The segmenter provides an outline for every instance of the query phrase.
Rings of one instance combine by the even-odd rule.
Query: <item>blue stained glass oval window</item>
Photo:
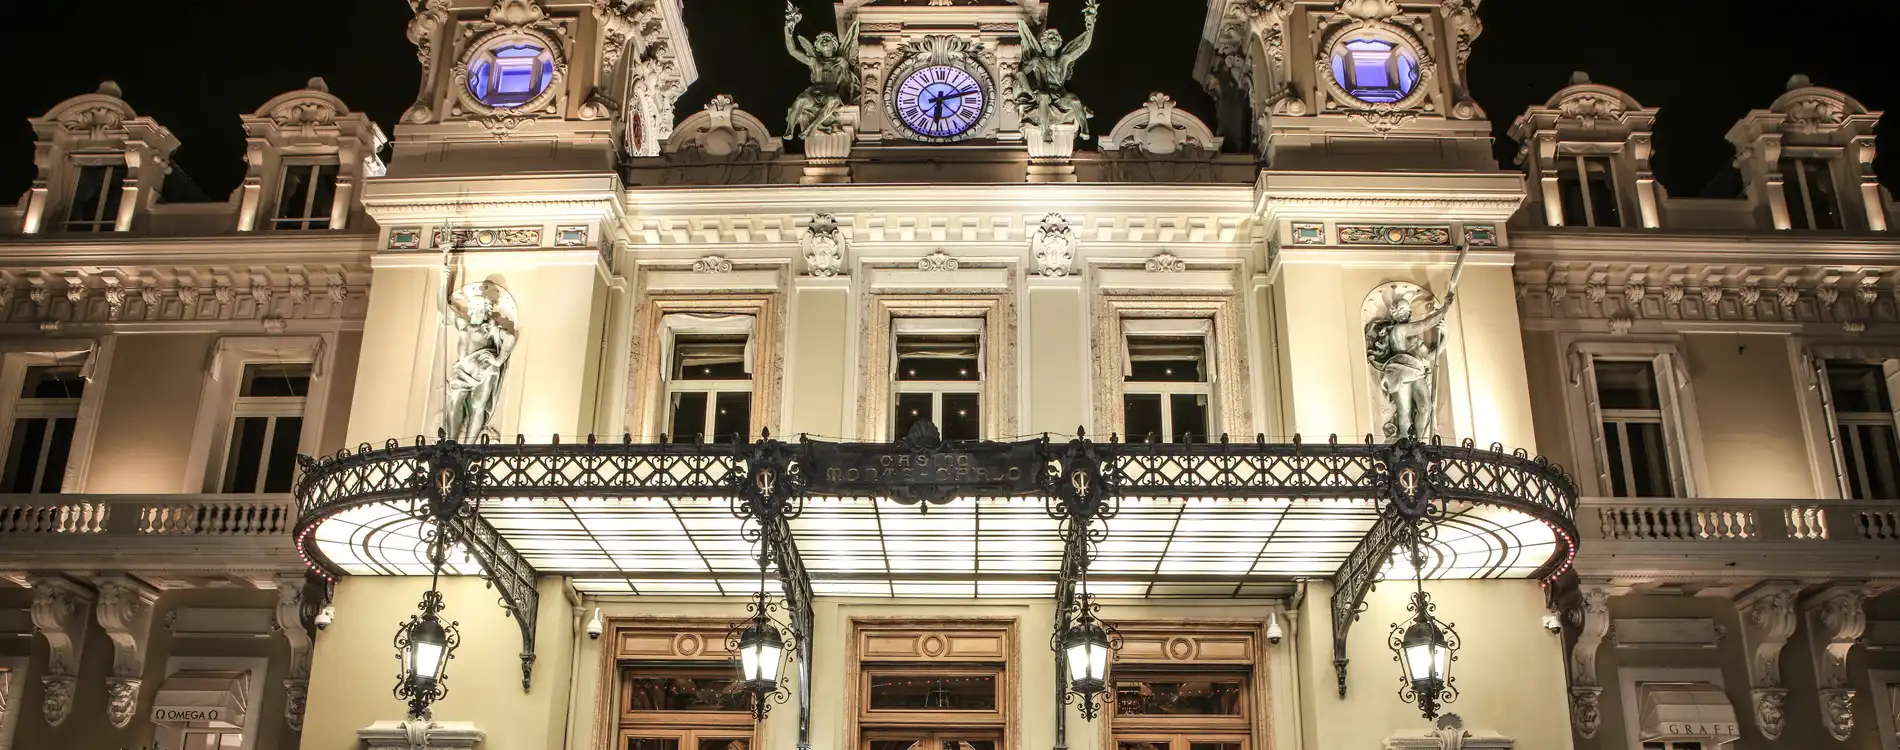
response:
[[[1380,38],[1356,37],[1335,45],[1331,61],[1334,78],[1353,98],[1370,103],[1390,103],[1399,101],[1412,94],[1419,84],[1420,70],[1417,54],[1406,45]]]
[[[469,88],[471,94],[488,106],[499,109],[517,108],[534,99],[547,89],[553,76],[553,57],[537,43],[521,41],[488,47],[474,57],[469,68]]]

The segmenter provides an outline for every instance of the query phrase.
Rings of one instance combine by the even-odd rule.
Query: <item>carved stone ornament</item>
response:
[[[1602,721],[1600,699],[1603,687],[1571,687],[1570,692],[1570,710],[1573,726],[1580,737],[1587,739],[1593,738],[1600,729]]]
[[[1356,6],[1366,17],[1335,24],[1328,31],[1318,48],[1320,52],[1314,63],[1320,86],[1328,97],[1327,106],[1350,116],[1378,132],[1385,133],[1414,121],[1433,89],[1439,67],[1429,52],[1431,48],[1410,25],[1401,22],[1378,17],[1388,5],[1396,14],[1397,6],[1395,0],[1343,0],[1342,6]],[[1332,64],[1334,53],[1348,42],[1362,38],[1376,38],[1393,44],[1416,60],[1418,76],[1410,91],[1392,102],[1368,102],[1355,97],[1338,79]]]
[[[1039,275],[1051,278],[1067,277],[1072,271],[1078,243],[1076,233],[1061,213],[1049,213],[1031,233],[1030,242]]]
[[[465,114],[498,137],[505,137],[527,122],[556,112],[555,100],[565,91],[569,65],[565,55],[565,40],[556,36],[561,32],[547,18],[539,0],[495,0],[488,13],[488,20],[493,26],[464,45],[462,56],[455,65],[451,79],[455,97],[453,114]],[[539,92],[519,104],[497,107],[483,101],[470,89],[471,66],[477,64],[477,58],[502,45],[517,45],[524,42],[534,44],[551,57],[551,75]]]
[[[436,114],[428,103],[432,97],[432,73],[434,66],[436,48],[434,42],[449,18],[450,0],[410,0],[414,14],[407,27],[406,33],[410,42],[416,46],[416,52],[421,71],[421,83],[417,100],[403,113],[402,118],[405,122],[422,123],[432,122]]]
[[[452,290],[442,306],[443,324],[450,339],[456,343],[456,358],[445,387],[445,402],[438,427],[450,437],[465,444],[476,443],[486,434],[499,437],[491,423],[496,413],[503,379],[519,334],[516,300],[506,288],[487,280],[458,286],[446,277],[444,286]]]
[[[1389,282],[1371,290],[1361,307],[1367,354],[1380,407],[1379,431],[1389,439],[1408,435],[1427,439],[1436,432],[1438,359],[1447,341],[1444,325],[1451,308],[1450,301],[1436,302],[1428,291],[1410,282]]]
[[[367,750],[472,750],[483,745],[485,733],[470,722],[438,722],[425,719],[404,721],[380,721],[357,731],[358,739]]]
[[[1205,151],[1217,151],[1223,142],[1202,121],[1177,107],[1176,102],[1165,93],[1153,93],[1144,107],[1124,117],[1101,140],[1100,146],[1105,151],[1135,151],[1158,155],[1169,155],[1185,149]]]
[[[1587,127],[1594,127],[1599,121],[1613,121],[1622,119],[1626,111],[1623,101],[1619,98],[1595,91],[1583,91],[1564,98],[1560,104],[1559,109],[1563,118],[1583,121]]]
[[[938,250],[926,256],[918,262],[918,270],[926,272],[941,273],[953,272],[959,269],[959,261],[942,250]]]
[[[835,217],[829,213],[818,213],[801,234],[800,242],[809,275],[816,277],[833,277],[839,275],[843,268],[847,240],[839,228]]]
[[[42,708],[47,724],[58,727],[70,714],[72,697],[84,644],[87,614],[95,598],[90,590],[66,578],[55,576],[33,576],[28,579],[34,593],[30,612],[35,629],[47,642],[48,656],[41,680],[45,688],[45,696]]]
[[[125,576],[101,579],[96,583],[99,593],[95,609],[97,620],[113,643],[114,657],[107,679],[108,695],[108,717],[114,727],[125,728],[136,714],[140,679],[143,675],[157,592],[140,582]]]
[[[276,580],[278,599],[274,612],[274,627],[285,637],[290,657],[288,673],[284,683],[286,690],[285,722],[293,731],[302,731],[307,697],[312,645],[312,640],[303,620],[305,582],[301,576],[285,576]]]
[[[137,714],[137,705],[142,682],[140,678],[120,677],[107,677],[106,682],[108,699],[107,708],[108,718],[115,728],[125,728]]]
[[[1585,739],[1593,738],[1601,728],[1600,697],[1602,690],[1597,671],[1597,653],[1609,630],[1612,621],[1607,610],[1610,596],[1626,593],[1628,589],[1597,583],[1585,583],[1579,586],[1579,600],[1571,615],[1572,622],[1578,626],[1576,638],[1570,652],[1571,713],[1573,724],[1578,735]]]
[[[1382,21],[1398,15],[1401,10],[1396,0],[1338,0],[1337,11],[1354,19],[1365,21]]]
[[[1756,725],[1767,740],[1779,739],[1784,727],[1784,705],[1787,691],[1782,680],[1780,661],[1783,649],[1799,622],[1794,602],[1802,587],[1792,582],[1769,582],[1756,587],[1735,601],[1741,624],[1751,683],[1751,695]]]
[[[1150,273],[1179,273],[1187,270],[1186,261],[1168,252],[1161,252],[1149,259],[1145,264],[1145,270]]]
[[[694,261],[692,271],[699,274],[723,274],[733,272],[733,263],[725,257],[714,255],[709,255]]]
[[[1851,706],[1856,692],[1850,688],[1850,677],[1847,663],[1849,654],[1865,631],[1866,617],[1863,605],[1871,593],[1867,586],[1859,584],[1836,584],[1804,601],[1802,605],[1806,618],[1823,722],[1833,739],[1844,741],[1852,734],[1855,720]]]

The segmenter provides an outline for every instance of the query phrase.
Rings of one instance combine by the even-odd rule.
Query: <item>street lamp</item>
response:
[[[419,608],[422,614],[412,615],[408,623],[399,628],[395,638],[395,644],[403,669],[393,695],[408,702],[411,721],[430,718],[430,705],[447,696],[445,668],[459,644],[459,631],[456,622],[442,623],[438,615],[443,610],[443,599],[432,578],[432,588],[425,593]]]
[[[753,614],[747,621],[736,623],[728,636],[729,647],[738,652],[741,677],[741,688],[753,697],[753,713],[755,720],[764,720],[772,702],[784,703],[789,695],[780,685],[780,670],[788,647],[787,639],[769,615],[779,606],[767,596],[766,557],[761,554],[761,584],[757,599],[748,606]]]
[[[1399,693],[1402,700],[1416,703],[1426,719],[1435,719],[1442,705],[1456,700],[1458,693],[1449,669],[1455,660],[1460,641],[1452,625],[1439,620],[1433,614],[1436,607],[1422,587],[1424,559],[1414,542],[1412,560],[1416,573],[1417,588],[1407,609],[1414,614],[1409,624],[1394,624],[1389,643],[1404,671]]]
[[[1066,623],[1054,638],[1054,648],[1061,656],[1067,687],[1063,694],[1063,702],[1079,701],[1083,720],[1091,721],[1099,714],[1100,699],[1108,692],[1107,673],[1111,654],[1119,646],[1120,638],[1112,626],[1102,621],[1098,615],[1099,606],[1086,591],[1085,576],[1072,611],[1060,614]]]

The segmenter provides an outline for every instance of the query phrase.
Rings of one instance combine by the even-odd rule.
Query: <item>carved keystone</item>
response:
[[[83,649],[87,609],[94,601],[94,592],[64,577],[33,575],[27,579],[34,592],[31,614],[35,629],[46,639],[48,646],[47,664],[41,679],[45,689],[43,711],[47,724],[58,727],[70,714],[73,691]]]
[[[1847,662],[1849,654],[1865,630],[1866,618],[1863,606],[1872,591],[1864,584],[1835,584],[1802,602],[1801,606],[1808,626],[1809,645],[1815,666],[1818,696],[1824,725],[1835,740],[1846,741],[1855,728],[1852,704],[1856,691],[1850,688]]]
[[[1757,726],[1767,740],[1779,739],[1784,727],[1786,691],[1781,675],[1780,660],[1784,646],[1798,623],[1794,602],[1802,587],[1792,582],[1767,582],[1734,599],[1740,617],[1750,673],[1751,701]]]
[[[99,595],[95,610],[98,622],[114,643],[114,658],[107,679],[108,701],[107,714],[114,727],[125,728],[135,716],[151,628],[156,591],[142,582],[121,575],[96,580]]]

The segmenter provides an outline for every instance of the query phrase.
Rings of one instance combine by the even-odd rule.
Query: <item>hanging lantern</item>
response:
[[[1413,596],[1413,602],[1408,608],[1414,615],[1409,624],[1394,624],[1390,644],[1404,671],[1400,693],[1401,698],[1409,702],[1416,702],[1425,718],[1436,719],[1440,706],[1456,699],[1457,693],[1450,670],[1459,646],[1457,636],[1451,626],[1432,616],[1435,606],[1421,587]]]
[[[744,688],[758,696],[763,696],[777,690],[779,686],[779,671],[782,664],[785,650],[782,633],[765,614],[763,606],[765,602],[761,595],[759,611],[737,641]]]
[[[1111,654],[1119,640],[1112,630],[1095,615],[1098,605],[1085,593],[1078,596],[1073,615],[1067,627],[1057,635],[1056,646],[1064,658],[1068,688],[1065,701],[1079,699],[1084,720],[1093,720],[1099,711],[1098,700],[1107,691],[1107,673]]]
[[[395,696],[408,702],[410,719],[429,718],[431,704],[447,696],[445,668],[459,643],[459,631],[455,621],[444,625],[438,616],[443,608],[442,594],[433,588],[425,593],[419,608],[423,613],[411,617],[410,621],[399,629],[394,642],[403,668],[394,692]]]

